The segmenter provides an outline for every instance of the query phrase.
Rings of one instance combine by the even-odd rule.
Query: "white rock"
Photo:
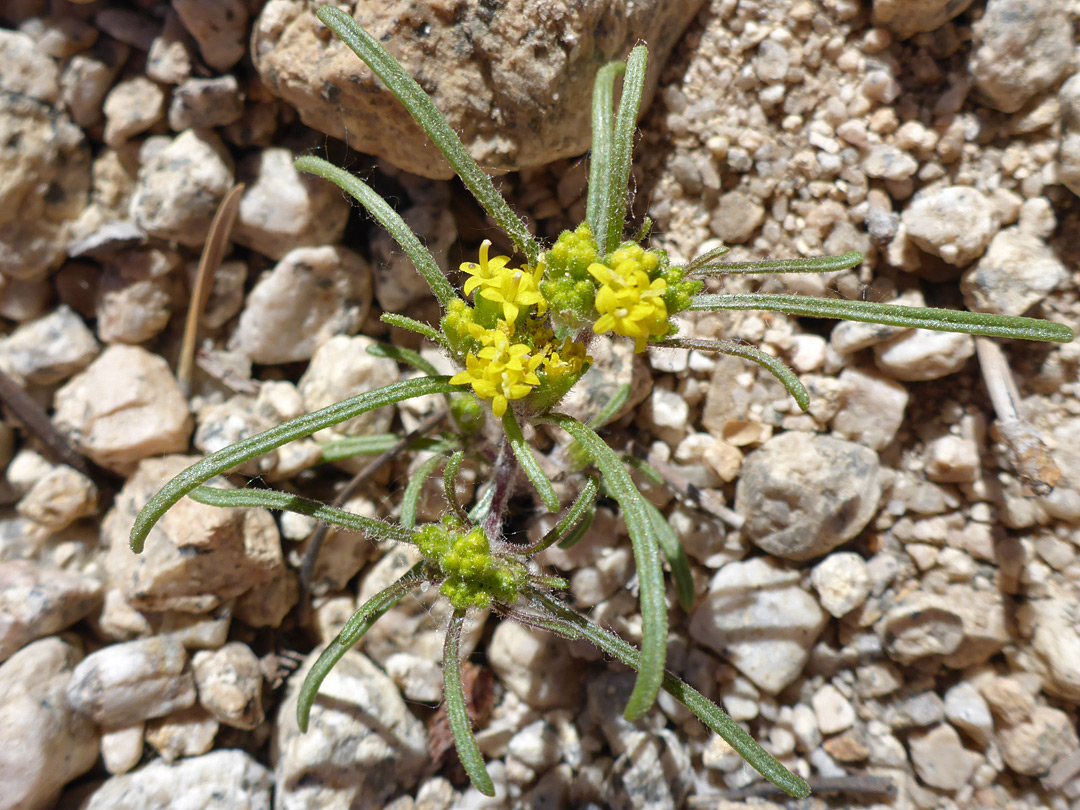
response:
[[[978,445],[973,440],[952,435],[944,435],[927,443],[924,463],[927,476],[932,481],[949,483],[972,482],[980,476],[981,462]]]
[[[367,348],[375,342],[366,336],[349,337],[340,335],[329,339],[316,351],[298,386],[308,413],[356,395],[397,382],[400,376],[397,363],[388,358],[378,358],[368,353]],[[393,409],[383,408],[363,414],[314,435],[318,441],[329,441],[346,436],[388,432],[393,418]]]
[[[4,787],[0,794],[0,810],[48,810],[54,806],[64,785],[92,768],[98,758],[99,732],[90,720],[71,710],[64,697],[72,669],[80,654],[73,646],[56,638],[47,638],[32,643],[7,660],[0,668],[0,736],[6,742],[0,749],[0,778]]]
[[[103,733],[100,744],[102,759],[107,771],[113,775],[117,775],[127,773],[135,767],[141,759],[144,745],[145,723],[139,722],[123,728]]]
[[[827,684],[816,692],[811,699],[811,705],[813,709],[819,730],[824,734],[836,734],[849,728],[854,724],[856,717],[854,707],[832,684]]]
[[[44,317],[22,324],[6,337],[0,340],[0,369],[15,379],[39,385],[55,384],[81,370],[92,361],[99,351],[98,343],[81,318],[65,305],[61,305]]]
[[[1021,315],[1051,292],[1067,284],[1068,271],[1054,252],[1040,237],[1023,232],[1019,227],[1004,229],[996,235],[977,265],[965,273],[960,283],[966,303],[971,310],[1009,315]]]
[[[1029,600],[1020,610],[1021,621],[1033,631],[1031,646],[1033,668],[1044,676],[1046,692],[1073,702],[1080,700],[1080,636],[1075,619],[1076,594],[1070,590],[1054,588],[1046,598]]]
[[[582,684],[582,669],[570,656],[566,642],[549,634],[511,622],[502,622],[497,627],[488,648],[489,663],[505,686],[530,706],[539,709],[577,706]]]
[[[130,203],[130,214],[135,223],[151,235],[193,247],[202,247],[219,204],[233,184],[233,167],[231,157],[216,134],[211,131],[187,130],[171,140],[148,139],[140,152],[141,165],[138,173],[136,187]]]
[[[183,759],[171,764],[159,759],[134,772],[111,778],[95,790],[84,805],[82,810],[141,810],[188,807],[203,810],[271,810],[272,774],[248,754],[239,750],[219,750],[191,759]]]
[[[810,648],[827,622],[827,617],[810,594],[797,585],[798,572],[782,569],[779,563],[766,557],[760,557],[744,562],[732,562],[720,569],[710,584],[708,596],[692,615],[690,633],[694,640],[726,656],[735,666],[761,689],[771,694],[777,693],[798,677],[808,657]]]
[[[187,664],[187,655],[182,645],[171,636],[160,636],[108,646],[86,657],[75,669],[67,689],[67,699],[72,708],[107,728],[121,728],[151,717],[158,717],[192,705],[196,698],[194,682]]]
[[[249,20],[248,5],[241,0],[174,0],[172,5],[186,28],[197,43],[205,63],[218,71],[226,71],[238,62],[247,52],[247,25]]]
[[[0,29],[0,90],[24,95],[41,102],[51,103],[57,100],[59,93],[59,72],[56,61],[41,51],[30,36],[21,32]]]
[[[146,131],[163,118],[165,95],[158,84],[143,76],[138,75],[117,83],[105,98],[103,108],[106,119],[104,138],[105,143],[110,146],[119,147],[133,137]]]
[[[16,512],[55,533],[65,528],[77,519],[94,513],[97,509],[98,490],[91,479],[66,465],[59,465],[31,487],[16,505]]]
[[[880,144],[871,148],[869,153],[863,161],[863,171],[870,177],[891,180],[904,180],[914,174],[919,168],[918,162],[907,152],[892,145]]]
[[[131,603],[144,611],[178,610],[196,613],[206,612],[243,593],[284,573],[279,535],[273,518],[267,510],[219,508],[184,499],[171,508],[151,530],[141,555],[132,554],[128,544],[131,528],[140,509],[167,481],[198,459],[188,457],[172,456],[142,462],[124,486],[102,524],[102,540],[110,545],[107,568],[111,586],[121,589]]]
[[[238,120],[244,111],[243,97],[235,75],[227,75],[210,78],[187,79],[174,89],[168,112],[169,127],[175,131],[181,131],[192,128],[206,128],[226,126]]]
[[[875,362],[879,369],[893,378],[906,381],[924,381],[937,379],[959,371],[976,350],[971,335],[916,329],[904,333],[875,346],[873,351]]]
[[[964,732],[981,747],[985,748],[993,733],[993,719],[988,705],[978,690],[969,681],[962,681],[947,689],[944,698],[945,716],[951,724]]]
[[[964,748],[955,729],[944,723],[928,731],[914,731],[908,741],[909,750],[916,772],[925,783],[941,790],[954,791],[960,789],[968,780],[982,759],[977,753]]]
[[[249,294],[235,331],[229,341],[229,349],[243,353],[256,363],[271,364],[292,362],[309,359],[334,336],[355,334],[366,316],[371,304],[371,274],[367,262],[357,254],[343,247],[299,247],[291,251],[267,274],[263,276]],[[393,361],[381,360],[384,365]]]
[[[336,186],[312,175],[298,172],[293,166],[294,156],[288,149],[275,147],[263,150],[242,160],[237,173],[247,186],[240,203],[233,240],[278,261],[290,251],[303,246],[333,245],[341,240],[350,209],[348,202]],[[345,255],[356,256],[348,250]]]
[[[66,629],[76,622],[85,617],[102,602],[102,586],[99,581],[73,572],[50,568],[25,560],[11,560],[0,564],[0,661],[6,660],[31,641]]]
[[[1071,754],[1076,755],[1079,745],[1073,719],[1063,711],[1047,706],[1037,706],[1032,710],[1028,719],[1022,722],[999,729],[997,737],[1001,747],[1001,755],[1006,765],[1017,773],[1027,775],[1044,774],[1058,760]]]
[[[145,740],[160,756],[166,762],[172,762],[181,757],[190,757],[199,756],[208,752],[212,749],[215,737],[220,727],[219,722],[201,706],[197,704],[188,708],[173,712],[164,717],[149,721],[146,725]]]
[[[981,192],[971,187],[952,186],[948,187],[931,187],[918,192],[908,204],[902,215],[902,222],[909,236],[921,249],[938,256],[948,263],[959,266],[965,265],[982,255],[997,229],[997,224],[994,220],[990,200]]]
[[[909,398],[908,392],[902,385],[875,372],[856,368],[844,368],[839,377],[840,408],[830,422],[835,434],[880,451],[892,442],[903,421]]]
[[[200,651],[191,659],[200,704],[223,724],[242,729],[253,729],[264,720],[262,704],[262,674],[258,659],[248,646],[240,642],[231,642],[212,652]]]
[[[313,808],[379,806],[413,786],[428,763],[425,729],[422,723],[410,713],[392,681],[365,656],[353,650],[345,654],[324,680],[311,711],[308,731],[301,734],[296,721],[296,704],[300,687],[321,649],[317,648],[289,679],[287,694],[278,714],[273,750],[277,801],[282,808]],[[334,779],[325,779],[319,775],[334,772]]]
[[[555,728],[546,721],[541,719],[530,724],[513,736],[507,745],[507,752],[530,767],[545,772],[559,762],[561,755],[559,735]]]
[[[863,604],[870,593],[871,583],[869,572],[865,561],[860,555],[853,552],[834,552],[821,561],[811,572],[811,582],[818,593],[821,604],[831,615],[838,618],[845,615]]]
[[[72,379],[56,393],[54,425],[84,453],[101,466],[122,473],[128,473],[140,459],[153,455],[186,450],[192,424],[186,401],[175,378],[164,359],[139,347],[114,345],[109,347],[84,371]]]
[[[963,12],[970,4],[972,0],[873,0],[873,24],[884,26],[900,39],[905,39],[917,33],[933,31],[939,28],[952,18]]]

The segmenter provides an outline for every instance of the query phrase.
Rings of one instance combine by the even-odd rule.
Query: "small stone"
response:
[[[892,442],[903,421],[909,398],[907,390],[897,382],[872,371],[855,368],[844,368],[839,377],[840,407],[831,421],[831,426],[837,435],[876,450],[882,450]]]
[[[72,710],[65,699],[65,693],[80,652],[72,645],[54,637],[37,640],[9,658],[0,668],[0,736],[5,743],[0,749],[0,774],[3,778],[3,794],[0,798],[0,807],[4,810],[48,810],[54,806],[64,785],[90,770],[98,760],[99,732],[89,719]]]
[[[168,112],[169,128],[178,132],[194,128],[209,128],[229,125],[238,120],[244,111],[243,99],[236,76],[226,75],[207,79],[188,79],[174,89]]]
[[[1073,75],[1063,84],[1058,93],[1060,103],[1061,135],[1058,157],[1058,179],[1075,194],[1080,194],[1080,75]]]
[[[145,723],[139,722],[123,728],[103,733],[100,744],[102,759],[107,771],[114,776],[126,773],[133,769],[141,760],[144,744]]]
[[[857,535],[875,514],[882,491],[877,478],[879,463],[876,453],[868,448],[831,437],[792,431],[774,437],[746,457],[736,489],[736,511],[745,518],[744,536],[768,553],[794,560],[806,560],[824,554]]]
[[[98,491],[92,479],[65,465],[60,465],[34,484],[19,501],[16,506],[17,513],[54,532],[60,531],[79,518],[92,514],[97,510]]]
[[[672,446],[677,446],[684,436],[688,426],[689,406],[685,399],[676,392],[666,388],[655,387],[652,391],[643,412],[645,418],[653,435]]]
[[[886,650],[893,659],[905,665],[926,657],[944,657],[956,651],[964,637],[963,618],[936,594],[915,592],[901,600],[887,613],[882,622]]]
[[[884,26],[900,39],[905,39],[917,33],[935,31],[951,19],[962,13],[970,4],[972,0],[873,0],[873,24]]]
[[[138,344],[150,340],[166,328],[172,313],[172,301],[166,280],[159,278],[125,278],[107,271],[101,278],[95,310],[99,338],[106,343]]]
[[[104,728],[121,728],[148,718],[163,716],[173,711],[191,706],[197,697],[191,672],[187,668],[187,655],[179,641],[166,635],[108,646],[86,657],[74,670],[67,692],[67,699],[72,708],[89,717]]]
[[[934,691],[922,691],[897,697],[887,705],[881,716],[882,721],[895,730],[905,730],[939,724],[945,717],[943,700]]]
[[[822,606],[832,615],[838,618],[849,613],[863,604],[869,595],[871,585],[869,572],[863,557],[853,552],[835,552],[825,558],[811,571],[811,581],[818,594]]]
[[[1018,316],[1040,302],[1052,291],[1068,284],[1068,271],[1052,249],[1039,237],[1025,233],[1020,228],[1008,228],[997,234],[976,266],[966,272],[960,282],[967,306],[972,310]]]
[[[97,125],[103,117],[104,100],[129,53],[128,47],[114,40],[98,41],[92,49],[72,56],[60,77],[61,100],[78,126],[88,128]]]
[[[978,690],[969,681],[961,681],[947,690],[944,699],[945,716],[952,725],[964,732],[979,746],[985,748],[993,733],[993,719],[988,705]]]
[[[813,695],[811,703],[817,722],[818,727],[823,734],[835,734],[850,728],[856,720],[855,711],[850,702],[831,684],[826,684]]]
[[[396,362],[388,358],[379,358],[368,353],[367,349],[376,342],[365,336],[350,337],[339,335],[330,338],[316,351],[298,385],[306,409],[309,413],[348,398],[398,381],[400,374]],[[388,432],[393,416],[392,409],[383,408],[372,411],[314,434],[317,441],[330,441],[347,436]]]
[[[789,60],[788,49],[780,43],[771,39],[765,39],[758,46],[757,54],[753,60],[754,70],[758,78],[765,83],[773,83],[783,81],[788,72]]]
[[[219,722],[198,704],[147,723],[145,737],[147,743],[156,750],[165,762],[172,762],[181,757],[190,757],[202,755],[210,751],[219,728]]]
[[[165,20],[160,32],[154,39],[147,53],[145,72],[148,77],[164,84],[178,85],[191,76],[194,58],[194,44],[175,11],[170,7],[165,14]]]
[[[267,510],[212,507],[185,498],[169,509],[148,534],[143,552],[136,556],[129,548],[129,535],[138,512],[162,485],[198,459],[189,457],[173,456],[142,461],[120,492],[102,525],[102,539],[110,545],[107,568],[111,586],[120,588],[128,600],[138,608],[152,611],[179,610],[191,613],[207,612],[257,585],[282,574],[283,566],[279,535],[273,518]]]
[[[904,333],[877,345],[873,348],[875,363],[879,369],[893,378],[906,381],[924,381],[937,379],[960,371],[975,351],[974,339],[970,335],[918,329]]]
[[[1032,665],[1045,679],[1044,687],[1049,694],[1061,697],[1071,702],[1080,701],[1080,637],[1075,618],[1077,600],[1075,592],[1054,588],[1046,598],[1029,600],[1021,609],[1021,621],[1033,630],[1031,643]]]
[[[694,640],[727,657],[737,669],[765,692],[775,694],[799,677],[809,655],[809,650],[826,624],[828,618],[811,595],[797,585],[798,572],[782,568],[780,563],[767,557],[758,557],[745,562],[732,562],[720,569],[710,584],[708,596],[692,615],[689,632]]]
[[[1032,710],[1028,720],[999,729],[997,737],[1000,745],[1002,758],[1007,766],[1017,773],[1027,775],[1037,775],[1045,773],[1058,760],[1077,751],[1080,746],[1073,720],[1064,711],[1046,706],[1037,706]]]
[[[884,144],[880,144],[873,147],[863,161],[863,171],[870,177],[896,181],[907,179],[913,175],[919,168],[918,162],[907,152],[894,146]]]
[[[928,731],[917,731],[910,736],[908,742],[909,751],[917,774],[926,784],[942,790],[956,791],[965,785],[982,759],[978,754],[964,748],[955,729],[944,723]]]
[[[429,763],[424,726],[409,711],[390,678],[358,651],[347,652],[328,674],[311,709],[308,732],[301,734],[296,721],[296,705],[300,686],[321,651],[318,647],[289,679],[287,694],[278,715],[274,738],[276,799],[281,807],[310,808],[381,806],[394,796],[411,789]],[[334,772],[333,780],[319,776]]]
[[[589,354],[593,357],[593,363],[588,370],[559,404],[559,411],[585,422],[598,414],[623,386],[629,386],[629,392],[625,405],[610,421],[617,420],[643,402],[649,395],[652,385],[652,374],[642,354],[634,354],[632,342],[615,340],[607,336],[599,336],[590,342]]]
[[[288,149],[276,147],[262,150],[243,159],[238,166],[238,178],[247,185],[239,206],[236,223],[232,236],[233,240],[275,260],[281,260],[294,248],[335,244],[341,241],[350,210],[348,202],[336,186],[312,175],[298,172],[293,166],[294,156]],[[321,248],[325,250],[337,249],[349,256],[356,255],[341,248]],[[409,264],[408,272],[419,275]]]
[[[230,350],[241,352],[258,364],[276,364],[311,359],[334,335],[351,335],[357,331],[367,314],[371,301],[371,274],[367,261],[344,246],[298,247],[289,253],[267,274],[263,276],[249,294],[243,311],[228,345]],[[389,360],[375,361],[371,362],[395,365]]]
[[[580,695],[583,671],[570,656],[567,643],[546,633],[511,622],[502,622],[496,628],[488,649],[488,660],[497,675],[507,688],[530,706],[539,709],[576,706]]]
[[[720,199],[711,221],[712,233],[724,242],[730,244],[739,244],[747,242],[764,220],[764,209],[757,199],[744,191],[734,190],[723,195]]]
[[[264,720],[262,705],[262,675],[258,659],[248,646],[240,642],[232,642],[213,652],[201,651],[195,655],[192,662],[200,703],[219,721],[234,728],[253,729]]]
[[[823,742],[822,747],[831,757],[839,762],[860,762],[871,755],[871,743],[864,726],[856,725],[835,736],[828,738]]]
[[[1055,84],[1068,71],[1073,51],[1073,31],[1067,9],[1055,0],[989,0],[984,16],[973,26],[975,48],[971,55],[968,67],[977,90],[992,108],[1009,113],[1018,111],[1032,98]]]
[[[30,642],[42,637],[62,631],[89,614],[102,602],[102,586],[99,581],[73,572],[46,567],[26,560],[12,560],[0,563],[0,661],[6,660]]]
[[[47,315],[21,325],[5,338],[0,339],[0,369],[17,381],[23,381],[37,385],[50,385],[60,382],[86,367],[98,353],[99,345],[81,318],[65,305],[61,305]]]
[[[82,131],[65,114],[27,96],[14,93],[0,93],[0,246],[0,273],[9,278],[31,281],[41,279],[64,261],[69,232],[86,205],[90,188],[90,152]]]
[[[122,474],[129,472],[139,460],[153,455],[186,450],[192,424],[186,401],[175,378],[164,359],[139,347],[114,345],[109,347],[85,370],[73,378],[56,393],[54,423],[58,430],[96,463]]]
[[[978,479],[981,469],[981,460],[978,446],[974,440],[951,435],[945,435],[933,440],[927,444],[924,464],[927,476],[932,481],[947,483],[957,483],[972,482]]]
[[[917,246],[953,265],[963,266],[978,258],[983,253],[997,229],[990,201],[983,193],[974,188],[962,186],[939,187],[935,186],[918,192],[909,202],[902,215],[902,221],[908,235]]]
[[[555,728],[546,721],[541,719],[530,724],[513,736],[507,745],[507,752],[528,766],[542,772],[554,767],[559,761],[562,754],[559,735]]]
[[[130,215],[137,225],[153,236],[178,242],[189,247],[202,247],[219,204],[233,185],[233,167],[231,158],[217,135],[209,131],[187,130],[171,140],[149,139],[140,152],[141,163],[130,205]]]
[[[104,100],[104,112],[106,119],[104,138],[106,145],[119,147],[133,137],[146,131],[163,118],[165,97],[164,93],[158,84],[142,76],[136,76],[116,84]]]
[[[211,752],[198,757],[181,759],[172,764],[158,758],[135,772],[113,777],[95,789],[83,806],[83,810],[147,810],[151,808],[174,808],[180,802],[186,806],[203,810],[271,810],[273,779],[271,773],[244,751],[231,749]]]
[[[0,29],[0,91],[27,96],[31,99],[50,104],[56,101],[59,95],[59,72],[56,61],[40,50],[31,37],[22,32]]]
[[[205,63],[218,71],[224,72],[233,67],[247,52],[247,26],[249,18],[248,5],[242,0],[173,0],[172,5],[178,16],[197,43]]]

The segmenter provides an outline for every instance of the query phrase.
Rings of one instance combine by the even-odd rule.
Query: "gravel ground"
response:
[[[343,531],[327,535],[308,600],[299,598],[298,568],[315,526],[307,518],[178,503],[135,557],[126,542],[135,514],[162,483],[204,453],[411,372],[366,350],[378,340],[416,348],[415,339],[378,321],[389,310],[434,322],[437,306],[407,261],[334,187],[291,168],[296,154],[320,154],[349,167],[390,198],[451,276],[491,233],[476,205],[372,79],[297,0],[8,1],[0,11],[0,362],[6,418],[0,427],[0,809],[94,808],[707,808],[784,802],[722,741],[667,699],[635,725],[621,719],[633,677],[592,650],[480,614],[466,630],[469,694],[486,719],[478,736],[498,793],[485,799],[462,778],[440,717],[443,604],[424,593],[392,610],[327,679],[306,736],[295,725],[296,692],[308,666],[360,603],[413,564],[410,552]],[[564,405],[577,416],[593,414],[623,382],[632,399],[606,432],[613,445],[646,456],[672,486],[641,485],[680,537],[693,566],[698,599],[686,615],[670,590],[670,668],[721,705],[777,757],[818,787],[802,806],[1080,808],[1080,563],[1080,345],[1023,344],[768,314],[728,313],[685,316],[683,335],[745,339],[791,364],[814,398],[806,415],[770,376],[735,359],[596,341],[596,365]],[[546,240],[584,219],[589,86],[597,66],[645,39],[653,56],[633,175],[635,224],[653,219],[653,243],[683,261],[725,242],[733,261],[865,251],[867,261],[848,272],[726,279],[724,289],[793,292],[1035,315],[1080,328],[1080,60],[1077,0],[600,0],[541,3],[346,2],[422,83],[516,207]],[[543,557],[570,580],[570,601],[631,641],[640,637],[632,554],[617,507],[605,502],[582,543]],[[413,428],[438,405],[420,400],[360,417],[248,463],[240,473],[331,501],[366,460],[321,464],[320,441]],[[232,239],[207,298],[194,377],[183,385],[176,369],[197,264],[218,204],[244,182]],[[360,515],[391,518],[424,453],[399,456],[345,503]],[[535,539],[552,524],[542,508],[521,499],[512,532]],[[537,443],[554,472],[562,465],[563,439],[538,432]],[[438,486],[421,498],[421,520],[441,512]],[[459,496],[471,498],[482,471],[465,465]],[[565,504],[580,483],[571,475],[558,484]]]

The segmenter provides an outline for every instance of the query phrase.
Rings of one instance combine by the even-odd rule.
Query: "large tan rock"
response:
[[[590,144],[590,101],[595,73],[607,61],[624,58],[635,42],[646,42],[651,50],[642,110],[652,97],[660,70],[679,36],[702,5],[701,0],[530,0],[509,0],[500,4],[472,3],[461,0],[416,3],[411,0],[355,0],[335,5],[349,11],[395,57],[433,99],[478,162],[490,173],[500,174],[584,153]],[[306,124],[347,142],[351,148],[378,155],[406,171],[432,178],[449,178],[452,172],[402,106],[350,50],[316,20],[312,4],[302,0],[271,0],[263,9],[252,34],[252,58],[265,84],[297,109]]]

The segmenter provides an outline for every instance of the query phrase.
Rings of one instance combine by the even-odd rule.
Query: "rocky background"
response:
[[[315,571],[313,602],[298,604],[297,567],[314,525],[302,518],[181,503],[162,520],[139,558],[126,548],[133,516],[158,486],[199,454],[410,372],[365,351],[376,339],[416,346],[377,320],[383,310],[434,320],[436,306],[392,244],[328,184],[293,172],[295,154],[324,154],[360,173],[389,198],[450,270],[493,233],[412,123],[299,0],[141,0],[131,3],[7,0],[0,7],[0,349],[7,417],[0,430],[0,808],[94,808],[710,808],[748,796],[779,802],[729,748],[668,699],[636,726],[620,718],[632,678],[593,652],[509,623],[477,621],[470,637],[472,701],[488,715],[479,737],[500,794],[488,801],[461,781],[440,722],[440,606],[423,594],[391,612],[327,680],[306,736],[294,724],[295,693],[312,656],[361,602],[411,564],[407,551],[332,532]],[[760,314],[687,317],[685,334],[747,339],[792,364],[814,396],[805,415],[768,375],[733,359],[653,350],[634,358],[624,343],[597,342],[597,367],[566,407],[593,413],[622,381],[633,384],[632,404],[607,433],[614,444],[645,455],[673,484],[648,487],[691,556],[700,595],[690,616],[674,607],[669,663],[791,767],[820,785],[810,806],[1080,808],[1080,663],[1080,410],[1076,345],[1004,344],[1005,358],[970,338]],[[654,241],[684,261],[724,240],[734,260],[865,250],[868,260],[853,272],[768,278],[762,288],[1040,315],[1079,327],[1080,62],[1077,0],[604,0],[536,2],[345,2],[414,74],[543,238],[584,219],[589,87],[596,67],[646,39],[653,58],[634,175],[636,216],[654,219]],[[630,547],[617,514],[605,505],[583,543],[546,559],[570,578],[573,603],[632,640],[639,629]],[[229,252],[217,272],[202,321],[199,369],[185,392],[174,372],[195,269],[214,211],[235,182],[246,184]],[[325,466],[314,438],[275,451],[243,472],[329,501],[364,460]],[[401,457],[347,504],[364,515],[391,517],[416,458]],[[420,401],[344,424],[320,439],[412,428],[434,405]],[[551,521],[523,500],[517,533],[536,537]],[[422,516],[437,515],[439,492],[431,489]],[[996,416],[986,389],[1007,392]],[[556,459],[559,437],[537,436]]]

